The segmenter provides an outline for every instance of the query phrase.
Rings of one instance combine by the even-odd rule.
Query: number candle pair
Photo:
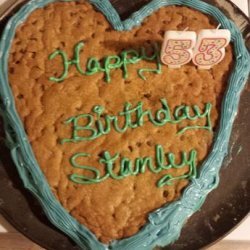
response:
[[[216,29],[205,29],[201,30],[198,34],[198,40],[196,32],[190,31],[168,31],[165,33],[164,40],[161,53],[161,59],[164,64],[168,65],[169,68],[179,68],[192,60],[195,65],[200,69],[209,69],[213,66],[217,64],[224,58],[225,54],[225,47],[229,44],[231,36],[230,31],[226,29]]]

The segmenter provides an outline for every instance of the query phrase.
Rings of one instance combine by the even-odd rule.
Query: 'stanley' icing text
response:
[[[191,150],[189,153],[185,152],[181,152],[181,159],[178,163],[176,160],[176,156],[172,153],[165,153],[161,145],[156,145],[155,150],[155,158],[147,156],[148,157],[139,157],[134,160],[134,162],[130,159],[126,157],[121,157],[119,153],[112,155],[106,150],[99,159],[99,163],[104,166],[104,173],[102,174],[100,170],[96,167],[79,164],[79,159],[85,157],[87,158],[92,156],[90,154],[82,153],[77,153],[72,156],[70,160],[72,167],[80,169],[84,172],[80,174],[75,173],[70,176],[70,180],[76,183],[81,184],[96,184],[104,181],[110,178],[116,180],[121,180],[129,176],[136,176],[145,173],[146,169],[153,173],[158,174],[165,170],[174,169],[180,169],[188,166],[188,170],[184,175],[175,176],[169,173],[164,173],[156,183],[157,187],[162,187],[166,185],[172,185],[173,181],[177,180],[195,178],[197,174],[196,164],[197,158],[196,160],[197,154],[196,150]],[[120,164],[118,162],[120,158]]]

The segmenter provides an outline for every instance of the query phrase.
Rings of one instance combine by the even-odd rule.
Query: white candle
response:
[[[231,34],[229,30],[225,29],[202,29],[198,34],[198,39],[195,48],[194,52],[193,63],[198,66],[199,69],[209,69],[213,66],[217,64],[224,58],[225,54],[225,47],[229,44],[231,36]]]
[[[169,68],[180,68],[181,66],[190,62],[193,56],[193,49],[196,43],[196,40],[197,36],[195,32],[191,31],[166,31],[165,34],[161,52],[161,59],[162,63],[168,65]]]

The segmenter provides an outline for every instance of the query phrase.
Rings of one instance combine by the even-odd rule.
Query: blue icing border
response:
[[[160,7],[171,5],[184,5],[198,10],[212,16],[225,28],[230,29],[236,57],[234,68],[229,80],[229,85],[223,103],[219,129],[212,150],[201,167],[200,176],[191,183],[185,190],[182,196],[179,200],[157,210],[149,215],[147,224],[135,235],[129,238],[112,242],[110,246],[105,245],[98,241],[94,234],[89,231],[86,227],[80,224],[72,217],[68,213],[59,203],[52,194],[44,176],[41,171],[36,160],[20,119],[16,111],[12,94],[8,81],[8,59],[9,51],[17,26],[24,21],[32,11],[56,0],[31,0],[19,10],[19,12],[11,18],[6,27],[0,43],[0,56],[1,60],[0,71],[0,96],[1,102],[0,111],[3,116],[6,134],[6,140],[11,152],[12,157],[16,165],[20,175],[26,188],[32,192],[40,202],[46,214],[53,224],[55,225],[70,237],[83,249],[93,249],[97,250],[112,249],[150,249],[157,245],[163,246],[169,244],[174,241],[179,237],[182,226],[190,216],[200,208],[209,192],[217,187],[219,179],[219,172],[224,156],[226,155],[233,122],[237,112],[240,96],[242,90],[249,74],[250,68],[250,57],[249,53],[245,47],[241,33],[237,28],[233,22],[226,18],[220,10],[206,3],[199,0],[154,0],[133,14],[123,22],[108,0],[90,0],[107,18],[116,30],[129,30],[138,25],[148,16]]]

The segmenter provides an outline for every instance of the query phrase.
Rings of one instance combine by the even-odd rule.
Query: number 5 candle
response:
[[[209,69],[213,66],[217,64],[224,58],[225,54],[225,47],[229,44],[231,36],[230,31],[226,29],[220,29],[216,28],[218,29],[205,29],[201,30],[198,34],[198,39],[195,48],[194,52],[193,63],[198,66],[199,69]]]
[[[188,63],[192,59],[193,55],[193,49],[196,43],[196,40],[197,36],[195,32],[191,31],[166,31],[165,34],[161,52],[161,59],[162,63],[166,64],[170,68],[179,68],[183,65]]]

